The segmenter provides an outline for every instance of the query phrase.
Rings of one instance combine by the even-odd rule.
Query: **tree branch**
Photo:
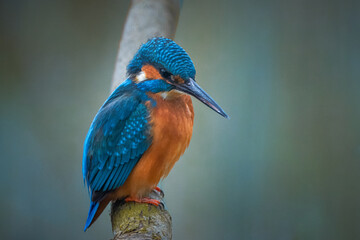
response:
[[[180,0],[132,0],[120,42],[120,44],[111,86],[111,91],[115,90],[126,78],[126,66],[139,48],[141,44],[146,42],[150,38],[157,36],[161,36],[173,39],[175,34],[180,10]],[[114,240],[127,239],[172,239],[172,226],[170,214],[161,206],[157,207],[147,204],[135,203],[131,202],[127,203],[117,201],[112,203],[111,214],[112,227],[114,234]],[[154,190],[149,197],[157,199],[162,201],[164,197]]]
[[[112,228],[115,235],[113,240],[132,239],[172,239],[172,223],[170,214],[166,211],[162,205],[157,207],[153,205],[131,202],[125,203],[118,200],[112,204],[111,213]],[[157,191],[153,191],[150,196],[153,199],[161,200],[164,198]]]
[[[132,0],[132,3],[128,13],[121,39],[111,87],[112,91],[126,79],[126,66],[139,48],[141,44],[146,42],[150,38],[158,36],[161,36],[173,39],[174,38],[180,11],[180,0]]]

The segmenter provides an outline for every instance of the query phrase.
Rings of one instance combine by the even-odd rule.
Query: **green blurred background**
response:
[[[231,116],[231,120],[225,120],[195,100],[196,115],[193,138],[189,148],[164,183],[167,204],[173,218],[174,239],[292,239],[360,239],[360,33],[360,1],[312,1],[308,0],[282,1],[200,1],[184,0],[175,40],[188,51],[197,68],[197,81]],[[82,145],[92,119],[108,95],[120,36],[130,1],[12,1],[0,2],[0,151],[1,155],[0,239],[110,239],[112,235],[108,210],[104,212],[98,221],[84,234],[83,228],[90,203],[81,176]]]

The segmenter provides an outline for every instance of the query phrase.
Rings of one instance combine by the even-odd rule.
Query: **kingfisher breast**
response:
[[[166,97],[160,93],[147,93],[148,96],[154,100],[157,104],[153,104],[151,101],[145,102],[150,112],[150,118],[152,143],[148,149],[143,155],[132,171],[125,183],[121,188],[121,195],[136,197],[140,198],[147,195],[158,184],[161,179],[166,177],[176,162],[184,152],[188,146],[191,139],[193,126],[194,114],[192,102],[190,96],[174,91],[169,91]]]
[[[193,127],[194,114],[192,102],[190,96],[174,91],[170,91],[165,98],[162,94],[149,94],[157,103],[155,107],[150,108],[153,139],[152,142],[152,146],[157,153],[156,164],[161,170],[161,177],[166,177],[175,163],[185,151],[189,144],[191,139]]]

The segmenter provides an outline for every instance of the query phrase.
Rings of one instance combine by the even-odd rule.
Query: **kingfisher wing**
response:
[[[91,193],[98,192],[105,192],[113,190],[123,185],[130,173],[141,157],[143,153],[147,150],[151,143],[149,119],[149,113],[147,108],[139,99],[133,91],[122,89],[120,85],[120,90],[115,91],[99,111],[94,120],[91,126],[86,139],[84,148],[83,167],[83,176]]]

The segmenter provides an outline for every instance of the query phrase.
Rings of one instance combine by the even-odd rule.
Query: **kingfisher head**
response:
[[[173,41],[169,39],[161,37],[157,37],[151,39],[140,47],[138,51],[127,67],[127,71],[130,78],[137,84],[139,88],[147,92],[159,93],[160,92],[179,91],[193,96],[224,117],[228,118],[228,116],[216,102],[203,90],[200,87],[195,80],[196,71],[193,63],[186,51]]]

